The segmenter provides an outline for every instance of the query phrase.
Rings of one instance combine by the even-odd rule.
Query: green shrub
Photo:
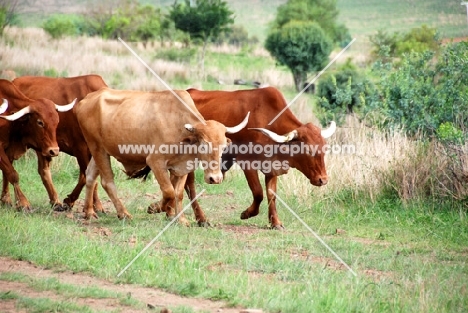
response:
[[[56,39],[61,38],[64,36],[68,36],[77,35],[78,31],[74,21],[70,16],[64,15],[54,15],[48,19],[43,23],[43,28],[52,38]]]
[[[361,74],[349,59],[345,64],[337,68],[337,70],[326,75],[321,78],[318,84],[317,89],[319,113],[319,119],[325,124],[332,119],[336,121],[340,124],[344,121],[346,114],[358,113],[359,114],[366,112],[365,108],[368,97],[374,96],[375,92],[373,84]]]
[[[393,58],[401,58],[406,53],[416,52],[421,53],[427,51],[438,51],[440,46],[437,34],[437,30],[426,25],[420,26],[422,27],[412,29],[407,33],[402,34],[397,32],[390,34],[383,30],[379,30],[376,34],[369,37],[373,47],[372,52],[374,59],[381,58],[383,54],[388,54],[388,57]]]

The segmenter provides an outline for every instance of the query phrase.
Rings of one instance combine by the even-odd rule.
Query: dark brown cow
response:
[[[22,94],[17,87],[7,80],[0,79],[0,98],[7,99],[3,101],[9,105],[4,116],[0,116],[0,168],[3,173],[3,191],[1,197],[2,202],[12,204],[8,188],[8,182],[14,186],[16,205],[19,209],[30,210],[31,206],[29,202],[19,187],[19,178],[18,174],[13,167],[12,163],[26,152],[27,148],[32,148],[40,155],[47,158],[56,157],[59,153],[59,148],[56,139],[56,129],[59,122],[59,118],[57,110],[69,110],[73,107],[74,102],[67,106],[58,106],[48,99],[31,99]]]
[[[223,155],[224,168],[223,175],[236,162],[243,165],[243,170],[253,195],[253,202],[241,215],[241,219],[247,219],[258,215],[260,204],[264,197],[257,170],[259,165],[265,176],[265,181],[269,212],[268,217],[272,227],[279,229],[283,228],[282,223],[278,217],[275,202],[278,176],[287,173],[289,167],[295,168],[304,174],[314,186],[322,186],[328,183],[328,179],[324,159],[323,147],[326,143],[324,138],[331,136],[335,130],[335,123],[327,130],[321,130],[316,126],[310,123],[302,124],[288,108],[269,127],[268,125],[287,105],[285,99],[277,89],[270,87],[266,88],[228,92],[224,91],[201,91],[194,89],[188,90],[197,108],[206,120],[215,120],[226,125],[231,124],[233,120],[238,120],[251,111],[251,117],[246,128],[235,134],[228,135],[232,142],[229,151]],[[258,145],[263,147],[264,153],[243,153],[237,152],[232,148],[241,146]],[[191,199],[195,197],[194,173],[190,173],[187,179],[185,188]],[[206,223],[206,218],[198,203],[194,201],[192,205],[198,223]],[[312,145],[317,153],[300,150],[304,153],[289,154],[302,146]],[[270,150],[265,150],[267,145],[272,149],[276,146],[277,152],[270,155]],[[267,128],[267,130],[255,131],[251,128]],[[259,163],[267,160],[269,163]],[[272,165],[276,168],[267,168]]]
[[[66,210],[73,207],[74,203],[79,196],[86,182],[85,173],[86,169],[91,158],[91,155],[76,118],[73,112],[69,112],[59,113],[60,120],[57,130],[57,139],[60,150],[76,158],[80,169],[80,173],[77,185],[69,195],[64,200],[62,205],[52,181],[50,170],[50,157],[46,157],[38,154],[38,171],[49,196],[50,201],[55,210]],[[66,78],[55,78],[26,76],[18,78],[12,81],[25,95],[31,98],[46,98],[56,103],[67,103],[76,98],[79,103],[86,95],[103,87],[107,87],[107,85],[101,77],[97,75],[82,76]],[[96,211],[103,211],[96,189],[93,200]]]

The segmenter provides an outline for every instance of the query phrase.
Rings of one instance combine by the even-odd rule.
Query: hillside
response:
[[[389,31],[406,31],[411,28],[425,24],[437,28],[443,38],[460,37],[468,36],[468,27],[465,7],[460,5],[460,1],[452,0],[443,1],[437,0],[420,1],[416,0],[337,0],[337,5],[341,13],[339,18],[349,29],[352,35],[365,42],[368,40],[368,36],[379,29],[385,29]],[[261,40],[265,39],[268,24],[274,17],[276,13],[276,8],[287,0],[227,0],[235,14],[236,24],[242,25],[248,30],[250,35],[255,35]],[[22,23],[26,26],[39,26],[46,16],[56,13],[77,13],[83,11],[93,1],[87,0],[20,0],[19,5]],[[160,7],[167,7],[175,0],[142,0],[143,3],[148,3]]]

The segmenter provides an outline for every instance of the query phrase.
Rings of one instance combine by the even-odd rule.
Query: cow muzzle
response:
[[[205,174],[205,182],[209,184],[220,184],[223,180],[223,176],[221,172],[217,174],[209,173],[211,174]]]
[[[44,156],[54,157],[59,155],[59,147],[50,147],[46,149],[43,153]]]
[[[322,186],[326,185],[328,182],[328,177],[326,176],[321,176],[323,177],[319,177],[316,179],[311,179],[310,182],[311,184],[319,187]]]

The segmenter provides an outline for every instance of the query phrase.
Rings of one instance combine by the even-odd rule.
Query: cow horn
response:
[[[251,112],[248,112],[245,118],[239,125],[232,127],[226,127],[226,133],[231,134],[239,132],[242,129],[247,125],[249,119],[250,113]]]
[[[3,114],[8,108],[8,100],[4,98],[3,101],[2,105],[0,107],[0,114]]]
[[[11,115],[7,116],[0,115],[0,117],[10,121],[12,121],[16,120],[20,118],[26,114],[30,113],[30,107],[28,106]]]
[[[284,135],[279,135],[271,131],[264,128],[249,128],[249,130],[257,130],[261,132],[269,137],[276,142],[281,143],[289,142],[290,141],[296,138],[297,138],[297,130],[294,130]]]
[[[321,134],[324,139],[325,137],[325,139],[330,137],[335,133],[336,129],[336,124],[333,120],[328,128],[323,130],[321,130]]]
[[[77,99],[75,98],[70,104],[64,105],[59,105],[55,104],[56,110],[59,112],[65,112],[71,110],[75,104]]]
[[[193,126],[190,124],[185,124],[184,127],[187,131],[188,129],[188,131],[193,133],[195,129],[194,126]]]

